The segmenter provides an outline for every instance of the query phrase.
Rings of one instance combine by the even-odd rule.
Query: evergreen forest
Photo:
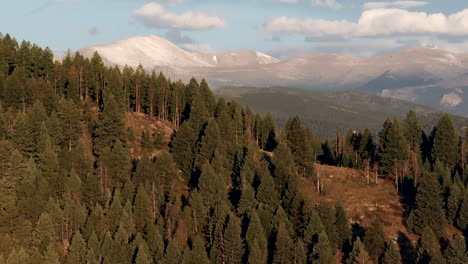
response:
[[[7,33],[0,36],[0,264],[99,264],[256,263],[318,263],[322,264],[341,263],[358,264],[434,263],[447,264],[468,263],[467,240],[468,226],[468,129],[457,132],[449,115],[443,115],[429,134],[424,131],[416,113],[411,110],[403,120],[391,117],[382,121],[381,131],[376,135],[364,127],[360,130],[338,130],[332,139],[321,139],[303,124],[298,116],[292,117],[280,128],[270,115],[259,115],[235,102],[216,97],[205,80],[174,81],[160,73],[148,72],[142,67],[107,67],[97,53],[91,58],[69,52],[61,61],[55,60],[52,51],[26,41],[19,43]],[[377,217],[365,225],[350,220],[348,210],[338,201],[315,203],[305,197],[307,192],[315,192],[326,198],[327,193],[318,168],[326,166],[351,168],[363,172],[363,182],[368,185],[389,184],[394,188],[404,209],[402,237],[395,238],[384,231],[385,226]],[[303,182],[311,182],[316,188],[303,190]],[[135,125],[135,117],[149,121],[142,125]]]

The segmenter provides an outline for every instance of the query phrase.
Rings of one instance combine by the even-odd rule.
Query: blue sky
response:
[[[285,57],[300,53],[339,53],[362,57],[367,57],[416,45],[435,47],[461,52],[468,52],[468,3],[464,0],[390,1],[385,2],[354,0],[158,0],[154,1],[140,0],[16,0],[3,3],[0,12],[0,32],[13,34],[18,40],[26,39],[43,46],[48,46],[57,53],[62,53],[67,49],[75,50],[87,46],[111,42],[137,35],[153,34],[167,38],[183,48],[208,52],[222,52],[243,48],[252,49],[267,53],[277,57]]]

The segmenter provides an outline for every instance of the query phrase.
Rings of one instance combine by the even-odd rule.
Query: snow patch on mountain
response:
[[[215,55],[214,52],[198,52],[192,49],[188,49],[184,46],[185,49],[180,48],[169,41],[163,38],[152,35],[146,36],[138,36],[107,44],[88,47],[78,51],[85,56],[90,57],[97,51],[105,62],[112,65],[138,67],[140,64],[147,69],[153,69],[163,67],[171,67],[183,70],[182,68],[205,67],[211,68],[214,67],[235,67],[251,65],[264,65],[279,62],[279,60],[268,55],[259,52],[248,50],[241,50],[235,51],[229,54],[221,54]]]
[[[462,103],[463,101],[463,100],[457,93],[453,92],[451,93],[445,94],[442,98],[440,104],[442,105],[440,106],[450,107],[454,107]]]
[[[95,46],[82,49],[79,52],[86,56],[91,56],[96,51],[111,64],[122,66],[127,65],[133,67],[139,66],[140,64],[149,69],[156,67],[172,66],[173,67],[213,67],[214,63],[193,52],[186,51],[180,48],[163,38],[152,35],[146,36],[138,36],[108,44]]]
[[[280,60],[266,54],[258,52],[256,52],[257,59],[260,65],[261,64],[270,64],[279,62]]]

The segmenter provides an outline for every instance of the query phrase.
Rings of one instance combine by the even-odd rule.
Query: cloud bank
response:
[[[457,36],[468,36],[468,8],[461,11],[447,16],[441,13],[412,12],[404,9],[394,8],[379,8],[364,10],[357,22],[352,22],[344,20],[306,19],[282,16],[270,20],[264,23],[264,28],[266,33],[278,35],[279,34],[302,35],[313,37],[341,36],[346,37],[374,37],[404,35],[422,35]]]
[[[370,2],[366,3],[363,5],[363,9],[370,9],[389,8],[400,8],[404,9],[418,7],[426,6],[428,3],[423,1],[395,1],[393,2]]]
[[[216,28],[221,28],[225,26],[226,22],[217,16],[211,16],[201,12],[191,11],[179,14],[169,12],[161,5],[157,3],[151,2],[139,8],[134,11],[134,16],[147,27],[152,28],[177,29],[178,30],[206,30]]]
[[[341,8],[344,6],[340,4],[340,3],[335,0],[314,0],[311,2],[315,5],[324,7],[335,8]]]

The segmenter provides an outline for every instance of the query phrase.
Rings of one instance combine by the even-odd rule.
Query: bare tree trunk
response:
[[[321,184],[320,177],[320,170],[319,166],[316,165],[315,168],[316,166],[317,176],[317,193],[321,194],[320,193],[320,182]]]
[[[153,181],[151,195],[153,211],[153,221],[157,220],[156,219],[158,209],[157,206],[156,192],[156,188],[154,183]]]

